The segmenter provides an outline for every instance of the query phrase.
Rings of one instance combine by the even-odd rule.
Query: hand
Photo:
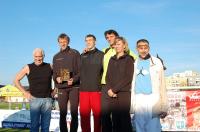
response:
[[[83,53],[87,53],[89,50],[90,49],[86,47],[83,51]]]
[[[113,89],[109,89],[108,91],[108,95],[111,97],[117,97],[117,93],[116,95],[112,90]]]
[[[57,83],[62,83],[62,81],[61,77],[57,77],[56,79]]]
[[[167,112],[161,112],[160,117],[162,119],[166,117],[167,116]]]
[[[24,94],[25,98],[29,100],[33,98],[34,97],[30,94],[31,93],[26,91]]]
[[[58,96],[58,89],[56,88],[53,90],[52,90],[51,94],[52,98],[57,98]]]
[[[73,84],[73,78],[71,78],[67,81],[69,86]]]

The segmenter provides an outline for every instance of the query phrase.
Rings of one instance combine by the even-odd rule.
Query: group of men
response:
[[[70,42],[70,37],[64,33],[60,34],[58,37],[58,42],[61,50],[53,57],[53,64],[51,65],[43,61],[45,55],[43,50],[39,48],[34,49],[33,54],[34,62],[25,66],[16,76],[15,81],[16,87],[23,92],[25,97],[30,100],[31,132],[38,132],[40,127],[42,132],[48,132],[50,123],[52,104],[52,97],[55,93],[55,89],[52,89],[51,83],[52,77],[54,81],[55,87],[58,91],[58,101],[60,113],[60,120],[59,124],[61,132],[67,132],[68,130],[66,122],[66,117],[68,109],[68,102],[70,102],[70,109],[71,117],[70,132],[77,132],[78,126],[78,105],[80,108],[80,117],[82,132],[91,132],[90,120],[91,110],[94,118],[94,132],[122,132],[123,130],[119,129],[115,129],[111,126],[116,126],[114,116],[108,107],[109,107],[112,98],[119,99],[117,95],[119,91],[115,91],[111,89],[108,89],[108,85],[106,84],[108,67],[110,59],[116,54],[116,38],[120,38],[118,34],[115,30],[107,30],[104,34],[106,39],[110,46],[102,51],[96,48],[96,37],[91,34],[85,36],[86,47],[81,55],[77,50],[70,48],[69,44]],[[136,42],[136,47],[139,56],[136,56],[130,49],[126,50],[126,53],[133,58],[133,64],[131,64],[132,68],[132,72],[127,75],[131,76],[132,88],[126,92],[131,93],[129,98],[130,102],[128,105],[131,113],[134,113],[134,123],[136,126],[136,131],[140,132],[155,131],[161,131],[161,128],[159,119],[166,116],[167,107],[166,90],[165,90],[163,66],[160,60],[150,55],[149,50],[150,50],[149,41],[142,39]],[[29,91],[26,91],[20,82],[26,75],[29,83]],[[124,123],[124,120],[117,119],[117,123]],[[120,64],[119,66],[119,72],[120,70]]]

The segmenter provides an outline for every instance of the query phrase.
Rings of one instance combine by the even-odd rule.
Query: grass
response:
[[[5,128],[0,128],[0,132],[29,132],[31,130],[27,129],[19,129]]]
[[[11,103],[11,109],[13,110],[18,109],[22,109],[22,103]],[[0,102],[0,109],[9,109],[9,103],[7,102]],[[26,103],[26,109],[29,109],[30,108],[29,103]]]

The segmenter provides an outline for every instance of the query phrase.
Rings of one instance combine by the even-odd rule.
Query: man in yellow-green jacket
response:
[[[107,48],[103,49],[104,54],[103,65],[103,74],[101,82],[102,86],[101,106],[102,118],[102,132],[110,132],[114,131],[112,129],[111,114],[111,110],[109,108],[111,107],[109,107],[112,102],[112,101],[108,95],[108,94],[105,87],[106,82],[105,80],[108,66],[110,58],[116,54],[115,47],[115,38],[119,36],[117,32],[116,31],[111,29],[104,32],[104,35],[109,44],[109,48]],[[128,51],[129,55],[136,59],[136,55],[130,50]]]

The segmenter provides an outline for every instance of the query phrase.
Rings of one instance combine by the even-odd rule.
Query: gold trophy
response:
[[[69,80],[70,78],[70,73],[68,69],[60,69],[60,74],[61,80],[65,82]]]

